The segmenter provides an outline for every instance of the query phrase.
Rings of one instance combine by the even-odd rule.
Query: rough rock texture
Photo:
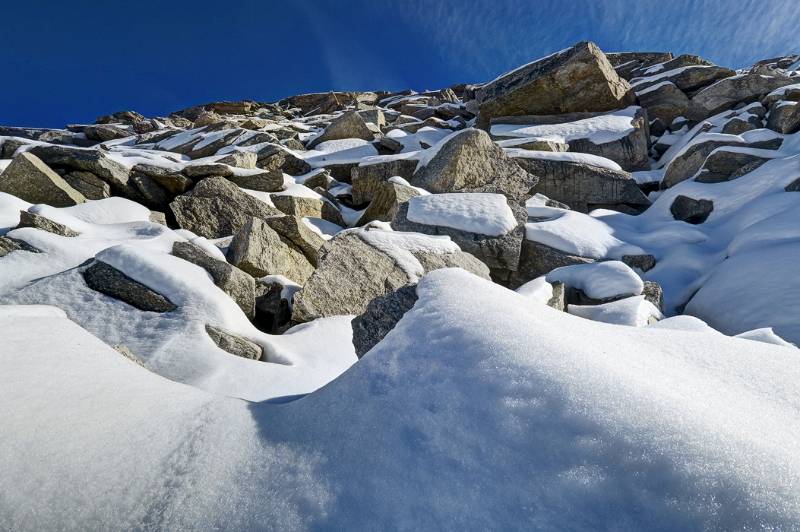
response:
[[[644,287],[642,293],[647,301],[651,302],[658,309],[663,312],[664,308],[663,293],[662,287],[655,281],[644,281]]]
[[[173,255],[203,268],[209,273],[215,285],[231,297],[251,320],[255,315],[255,281],[250,275],[226,262],[213,258],[200,247],[189,242],[174,242],[172,250]]]
[[[786,134],[791,134],[800,131],[800,104],[793,102],[783,102],[772,107],[767,123],[767,127],[779,133]]]
[[[727,68],[711,65],[679,65],[675,64],[666,67],[664,71],[658,72],[649,78],[636,78],[631,80],[631,85],[637,93],[649,87],[665,82],[670,82],[682,91],[688,92],[705,87],[719,80],[735,75],[734,71]],[[663,75],[672,70],[675,72],[669,75]]]
[[[354,230],[337,235],[320,250],[319,267],[308,280],[303,289],[295,295],[292,317],[294,321],[303,322],[326,316],[362,313],[370,301],[408,284],[414,283],[416,279],[411,278],[389,254],[371,245]],[[464,252],[448,253],[412,252],[413,256],[420,262],[426,272],[443,267],[461,267],[484,278],[489,279],[489,269],[475,258]]]
[[[501,193],[512,199],[524,201],[531,195],[531,189],[536,185],[538,178],[524,170],[495,144],[486,132],[476,129],[466,129],[452,136],[427,163],[413,175],[411,183],[433,193],[460,192],[484,192]]]
[[[322,218],[338,225],[342,226],[346,225],[342,219],[341,214],[337,208],[327,201],[319,198],[278,194],[271,196],[274,206],[282,213],[293,216]]]
[[[307,146],[310,149],[319,144],[326,141],[355,138],[372,141],[374,137],[373,133],[367,126],[363,118],[355,111],[347,111],[332,121],[319,136],[310,141]]]
[[[669,209],[676,220],[684,221],[691,224],[700,224],[704,222],[712,212],[714,207],[712,201],[704,199],[695,199],[682,195],[678,195]]]
[[[128,168],[110,158],[103,151],[92,149],[82,149],[68,146],[48,145],[36,145],[27,152],[40,158],[45,164],[54,169],[76,170],[89,172],[108,183],[115,192],[124,196],[130,196],[133,192],[128,184],[129,174]]]
[[[412,308],[418,299],[415,285],[406,285],[386,295],[377,297],[369,302],[364,312],[352,320],[353,337],[352,341],[358,357],[362,357],[391,331],[406,312]]]
[[[268,144],[257,152],[257,167],[267,171],[276,170],[292,175],[301,175],[309,172],[313,169],[309,164],[299,157],[291,150],[279,144]]]
[[[692,97],[691,106],[687,117],[697,121],[734,107],[738,103],[746,103],[760,100],[769,93],[778,88],[798,82],[796,79],[783,76],[765,76],[758,74],[750,73],[724,79],[704,89]]]
[[[130,278],[115,268],[101,261],[96,261],[83,272],[84,279],[89,287],[111,297],[122,301],[143,311],[162,312],[168,312],[178,308],[169,299],[144,285]]]
[[[227,258],[233,264],[254,277],[262,277],[268,275],[282,275],[302,285],[314,271],[314,268],[300,249],[287,239],[283,238],[262,219],[251,217],[242,226],[235,235],[228,249]]]
[[[415,159],[404,158],[372,164],[360,165],[352,168],[351,172],[352,194],[354,204],[359,205],[365,204],[372,200],[381,183],[386,182],[390,177],[398,176],[410,181],[419,162]]]
[[[43,216],[25,211],[21,211],[19,223],[17,227],[30,227],[38,229],[62,236],[67,237],[75,237],[80,234],[64,225],[49,219]]]
[[[231,354],[244,358],[255,360],[261,360],[263,353],[262,347],[240,336],[220,328],[206,324],[205,329],[208,335],[215,343],[219,348]]]
[[[594,259],[572,255],[543,244],[529,240],[523,240],[518,268],[511,278],[509,288],[516,288],[529,281],[546,274],[558,267],[595,262]]]
[[[302,251],[305,256],[312,265],[316,267],[318,260],[318,253],[326,241],[318,232],[314,230],[306,223],[302,217],[289,215],[270,218],[265,220],[266,224],[284,239],[289,241]]]
[[[15,156],[11,163],[0,175],[0,192],[5,192],[34,204],[42,203],[57,207],[67,207],[86,201],[85,197],[60,176],[52,170],[39,158],[29,152],[22,152]]]
[[[0,258],[12,252],[20,250],[38,253],[39,250],[23,241],[3,236],[0,236]]]
[[[650,202],[638,186],[636,182],[628,173],[571,161],[560,161],[527,157],[519,157],[514,160],[530,174],[538,176],[540,181],[532,188],[532,193],[540,193],[554,200],[564,203],[574,210],[588,213],[593,207],[615,208],[615,206],[626,206],[642,209],[649,206]]]
[[[735,179],[759,167],[770,159],[754,155],[750,153],[728,150],[724,148],[720,148],[713,151],[706,159],[700,171],[695,178],[695,181],[703,183],[716,183]]]
[[[642,107],[646,109],[648,117],[652,120],[660,119],[666,124],[671,124],[675,118],[686,115],[690,104],[689,97],[673,83],[660,83],[648,90],[637,92],[639,103]]]
[[[607,58],[618,74],[624,79],[629,80],[633,77],[633,73],[638,70],[643,69],[655,64],[667,62],[673,58],[672,52],[616,52],[606,54]]]
[[[284,188],[284,177],[282,172],[278,169],[274,170],[252,174],[238,175],[231,175],[226,178],[240,187],[252,190],[267,192],[281,192]]]
[[[92,200],[97,200],[106,198],[111,196],[111,190],[110,185],[89,172],[79,171],[73,171],[65,174],[63,178],[68,184],[80,193],[87,199]]]
[[[207,238],[219,238],[234,234],[252,217],[265,218],[282,214],[279,210],[241,191],[236,185],[221,177],[212,177],[203,180],[192,190],[186,194],[179,196],[169,205],[179,226]]]
[[[345,109],[349,106],[370,105],[377,103],[378,97],[377,93],[367,92],[328,92],[324,93],[315,93],[299,95],[286,98],[277,102],[280,107],[285,108],[298,108],[303,115],[322,114],[328,114]]]
[[[633,269],[638,269],[644,272],[651,270],[656,264],[656,260],[654,256],[650,254],[641,254],[639,255],[623,255],[620,260]]]
[[[581,42],[567,50],[552,55],[512,71],[482,86],[476,93],[479,108],[478,127],[486,130],[492,117],[539,114],[553,114],[590,111],[606,111],[625,107],[635,102],[635,97],[627,81],[619,77],[599,47],[590,42]]]
[[[413,197],[421,195],[417,189],[402,184],[386,181],[378,183],[377,191],[373,193],[372,200],[358,221],[358,225],[363,225],[372,221],[380,221],[391,222],[395,217],[398,211],[403,204]]]

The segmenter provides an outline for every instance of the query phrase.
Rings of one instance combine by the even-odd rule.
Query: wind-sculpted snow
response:
[[[423,278],[417,289],[419,300],[388,336],[351,369],[324,388],[288,404],[255,404],[214,396],[160,378],[126,360],[64,318],[20,316],[4,307],[0,319],[8,335],[0,350],[3,436],[0,443],[1,477],[0,527],[17,529],[118,527],[262,529],[624,529],[666,530],[771,528],[791,529],[800,518],[800,462],[795,450],[800,440],[800,405],[795,389],[800,374],[796,350],[704,331],[607,325],[572,317],[459,270],[438,270]],[[12,460],[13,450],[25,449],[26,461]]]

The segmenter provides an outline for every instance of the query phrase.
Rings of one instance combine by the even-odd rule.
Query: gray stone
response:
[[[83,171],[73,171],[65,174],[63,178],[67,183],[80,193],[87,199],[92,200],[97,200],[107,198],[111,196],[111,192],[110,185],[91,173]]]
[[[285,239],[293,243],[296,247],[300,249],[311,264],[316,267],[318,262],[318,253],[321,248],[326,242],[319,233],[311,229],[304,221],[302,217],[288,215],[265,219],[266,224]]]
[[[255,315],[255,280],[245,272],[226,262],[215,258],[206,253],[201,247],[189,242],[174,242],[172,250],[173,255],[203,268],[209,273],[215,285],[231,297],[243,311],[248,318],[252,319]]]
[[[357,225],[363,225],[370,222],[375,221],[391,222],[395,217],[401,205],[413,197],[419,196],[420,192],[416,189],[405,185],[382,180],[378,185],[371,202],[358,221]]]
[[[397,176],[407,180],[411,180],[418,163],[417,159],[398,158],[373,164],[359,165],[352,168],[351,175],[353,204],[358,205],[366,204],[371,201],[382,184],[392,177]]]
[[[590,111],[606,111],[622,108],[635,103],[635,96],[627,82],[618,76],[599,47],[590,42],[581,42],[567,50],[551,55],[501,76],[495,80],[484,85],[476,93],[479,108],[478,127],[486,130],[492,117],[537,114],[554,114]]]
[[[151,211],[149,217],[149,221],[155,223],[165,226],[168,226],[165,213],[158,211]]]
[[[193,181],[179,172],[154,165],[140,163],[134,166],[131,170],[131,178],[138,175],[147,176],[165,192],[172,196],[184,193],[193,186]]]
[[[694,120],[700,120],[726,110],[733,108],[737,103],[759,101],[765,96],[777,88],[797,82],[796,78],[780,76],[770,77],[752,73],[724,79],[702,90],[693,96],[687,118]]]
[[[713,203],[711,200],[701,199],[697,200],[683,195],[679,195],[675,199],[670,207],[670,211],[675,219],[696,225],[704,222],[713,210]]]
[[[309,172],[313,169],[307,162],[300,158],[287,148],[279,144],[268,144],[262,148],[256,153],[257,157],[257,167],[267,171],[276,170],[292,175],[301,175]]]
[[[117,194],[128,195],[131,190],[128,185],[129,169],[105,155],[103,151],[96,149],[82,149],[74,147],[55,145],[39,145],[34,147],[28,152],[40,158],[46,164],[54,169],[75,170],[90,172],[109,184]]]
[[[323,246],[320,252],[319,266],[300,292],[294,296],[293,321],[306,322],[320,317],[363,313],[370,301],[406,285],[415,283],[417,279],[409,276],[391,255],[369,243],[362,231],[348,231],[337,235]],[[444,267],[460,267],[485,279],[489,278],[489,269],[474,257],[461,251],[444,253],[410,250],[411,254],[419,261],[425,272]]]
[[[800,178],[798,178],[793,181],[785,187],[785,191],[788,192],[796,192],[800,191]]]
[[[565,297],[565,288],[564,283],[560,282],[554,282],[550,283],[552,287],[552,297],[548,300],[547,305],[557,310],[564,312],[567,308]]]
[[[101,261],[96,261],[83,272],[84,279],[89,287],[111,297],[122,301],[141,310],[164,313],[178,308],[170,300],[139,282],[134,280],[115,268]]]
[[[644,272],[651,270],[656,264],[656,260],[654,256],[650,254],[642,254],[638,255],[624,255],[621,257],[621,261],[630,267],[638,269]]]
[[[362,357],[389,333],[406,313],[413,307],[417,300],[416,285],[406,285],[388,294],[377,297],[370,301],[363,313],[352,320],[351,324],[353,332],[352,341],[358,358]]]
[[[754,170],[771,159],[770,158],[762,157],[748,153],[729,150],[722,148],[718,148],[711,153],[706,159],[700,171],[695,178],[695,181],[703,183],[716,183],[735,179],[749,172]]]
[[[341,226],[346,225],[342,219],[340,211],[328,201],[318,198],[311,197],[278,194],[271,196],[274,206],[281,212],[288,215],[300,217],[308,217],[321,218]]]
[[[28,152],[22,152],[17,154],[9,165],[0,175],[0,192],[8,193],[33,204],[43,203],[57,207],[64,207],[71,206],[87,201],[84,196],[50,168],[39,158]]]
[[[284,190],[284,180],[283,173],[279,170],[275,169],[270,171],[261,172],[253,174],[240,175],[232,174],[226,178],[238,186],[247,189],[265,192],[279,192]]]
[[[253,342],[229,331],[206,324],[205,329],[208,335],[219,348],[233,355],[252,360],[260,360],[263,355],[263,351],[261,347]]]
[[[558,267],[596,262],[594,259],[569,254],[546,245],[530,240],[523,240],[518,268],[512,276],[509,284],[509,288],[516,288],[529,281],[546,274]]]
[[[15,251],[27,251],[35,253],[41,252],[36,247],[31,246],[24,241],[2,236],[0,236],[0,258]]]
[[[300,248],[287,239],[283,238],[262,219],[251,217],[236,233],[228,249],[227,258],[233,264],[254,277],[260,278],[269,275],[283,275],[302,286],[315,270]]]
[[[170,207],[179,226],[207,238],[220,238],[234,234],[252,217],[266,218],[282,214],[278,210],[240,190],[236,185],[221,177],[211,177],[203,180],[191,191],[175,198]]]
[[[64,225],[49,219],[43,216],[25,211],[20,211],[20,220],[17,228],[30,227],[38,229],[62,236],[67,237],[75,237],[80,234]]]
[[[671,83],[660,85],[656,88],[639,93],[637,95],[640,105],[647,110],[647,114],[650,119],[660,119],[667,124],[671,124],[675,118],[686,115],[690,104],[688,96],[675,85]]]
[[[786,134],[792,134],[800,131],[800,103],[792,102],[782,102],[772,107],[767,121],[767,127],[779,133]]]
[[[642,294],[646,300],[653,304],[658,309],[663,312],[664,308],[663,301],[663,289],[656,281],[644,281],[644,286]]]
[[[606,56],[610,63],[618,74],[626,80],[630,80],[633,76],[633,72],[640,69],[645,69],[653,65],[666,62],[672,59],[673,55],[669,52],[619,52],[615,53],[607,53]]]
[[[140,366],[145,367],[144,362],[130,350],[127,346],[120,344],[113,346],[113,349],[120,353],[123,357]]]
[[[316,137],[309,142],[307,146],[310,149],[319,144],[326,141],[356,138],[371,141],[374,139],[374,134],[367,126],[363,118],[355,111],[348,111],[336,118],[326,127],[322,134]]]
[[[635,78],[631,80],[631,85],[637,93],[651,86],[667,81],[673,83],[676,87],[682,91],[687,92],[699,89],[710,85],[716,81],[725,78],[736,75],[734,71],[727,68],[711,65],[685,65],[680,67],[673,66],[663,71],[658,72],[649,77]],[[671,75],[663,76],[667,71],[679,69]]]

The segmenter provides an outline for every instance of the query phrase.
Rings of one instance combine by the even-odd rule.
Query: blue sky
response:
[[[644,50],[696,53],[725,66],[740,67],[764,57],[800,51],[800,0],[460,0],[375,0],[243,1],[173,0],[151,1],[31,0],[4,4],[0,40],[0,124],[59,127],[67,123],[92,122],[98,115],[131,108],[151,117],[207,101],[245,99],[272,101],[296,93],[350,89],[426,89],[491,79],[499,73],[582,40],[595,40],[605,51]]]

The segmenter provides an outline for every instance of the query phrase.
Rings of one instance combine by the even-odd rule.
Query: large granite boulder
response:
[[[314,268],[301,249],[288,239],[283,237],[268,225],[266,221],[260,218],[251,217],[242,226],[235,235],[228,249],[227,258],[233,264],[254,277],[258,278],[270,275],[281,275],[297,283],[302,285],[314,271]]]
[[[767,76],[751,73],[724,78],[692,96],[691,104],[687,118],[694,120],[700,120],[734,107],[738,104],[759,101],[774,90],[784,86],[796,83],[798,79],[784,76]]]
[[[415,284],[424,273],[443,267],[460,267],[489,280],[489,269],[473,256],[463,252],[450,240],[426,235],[389,231],[372,227],[367,228],[342,232],[326,243],[320,252],[319,266],[300,291],[294,296],[293,320],[299,322],[309,321],[320,317],[362,313],[373,299],[409,284]]]
[[[647,114],[650,120],[660,119],[667,125],[671,124],[675,118],[686,115],[690,105],[690,101],[687,95],[673,83],[668,81],[656,84],[644,89],[637,90],[637,95],[640,105],[647,110]]]
[[[374,221],[392,222],[402,205],[410,199],[421,194],[418,189],[396,181],[381,181],[376,187],[376,191],[372,193],[372,198],[367,208],[359,219],[357,225],[362,225]]]
[[[738,149],[734,147],[722,147],[715,150],[707,157],[694,181],[705,183],[715,183],[732,180],[754,170],[772,158],[759,155],[758,151],[754,153],[746,149]]]
[[[410,181],[419,163],[418,159],[401,156],[387,160],[383,160],[379,162],[365,161],[351,169],[352,196],[354,205],[361,205],[370,202],[381,184],[393,177],[398,176]]]
[[[0,192],[8,193],[33,204],[42,203],[57,207],[67,207],[86,201],[85,197],[45,164],[40,158],[28,152],[22,152],[17,154],[7,168],[0,175]]]
[[[166,297],[141,283],[132,279],[112,266],[96,259],[82,274],[89,287],[108,296],[122,301],[140,310],[163,313],[174,310],[178,307]]]
[[[38,229],[61,236],[68,237],[74,237],[79,236],[79,233],[68,227],[60,223],[56,222],[38,214],[25,211],[21,211],[18,228],[29,227]]]
[[[207,334],[219,348],[233,355],[252,360],[260,360],[263,355],[263,350],[260,346],[249,340],[241,336],[221,328],[206,324],[205,329]]]
[[[638,94],[643,90],[658,84],[669,82],[673,84],[682,91],[689,92],[708,86],[718,80],[736,75],[734,71],[727,68],[711,65],[684,65],[682,66],[670,66],[669,70],[657,72],[647,77],[635,78],[631,80],[631,86]]]
[[[266,218],[283,214],[279,210],[258,199],[253,197],[242,191],[234,184],[222,177],[211,177],[203,180],[191,191],[175,198],[169,206],[179,226],[207,238],[220,238],[234,234],[252,217]]]
[[[31,148],[28,153],[36,156],[53,169],[69,171],[74,170],[90,172],[110,185],[111,189],[117,194],[125,196],[136,195],[128,183],[130,171],[127,167],[109,157],[102,151],[98,149],[84,149],[70,146],[52,145],[38,145]]]
[[[544,115],[574,112],[605,111],[627,107],[635,103],[635,96],[627,82],[619,76],[598,46],[591,42],[581,42],[568,49],[551,55],[507,73],[481,87],[476,94],[479,107],[478,128],[487,129],[493,117],[523,115]]]
[[[374,139],[374,134],[367,126],[363,118],[355,111],[348,111],[333,120],[320,135],[312,139],[307,146],[310,149],[323,142],[334,140],[348,139],[353,138],[371,141]]]
[[[570,254],[536,241],[525,239],[522,244],[519,265],[508,286],[514,289],[532,280],[547,274],[555,268],[579,264],[585,264],[595,262],[592,258]]]
[[[772,106],[767,122],[767,127],[781,134],[792,134],[800,131],[800,103],[793,101],[782,101]]]
[[[376,298],[370,301],[363,313],[357,316],[352,320],[351,325],[353,332],[353,337],[352,341],[356,351],[356,355],[361,358],[390,332],[405,314],[413,307],[417,300],[416,285],[406,285],[394,291]]]
[[[324,93],[313,93],[294,96],[286,98],[276,103],[281,107],[288,109],[295,108],[299,109],[303,115],[307,115],[328,114],[343,110],[350,106],[375,105],[378,100],[378,94],[371,92],[328,92]]]
[[[678,195],[674,200],[670,208],[670,211],[674,219],[696,225],[704,223],[714,208],[713,201],[705,199],[696,199],[688,197],[684,195]]]

